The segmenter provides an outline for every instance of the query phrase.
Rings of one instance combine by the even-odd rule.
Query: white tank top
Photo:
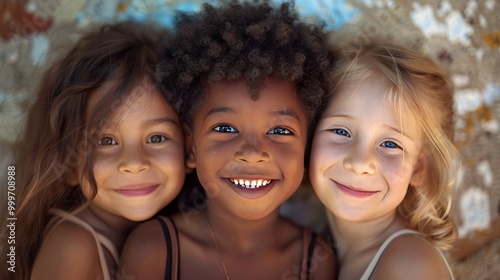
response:
[[[368,266],[361,277],[360,280],[366,280],[370,279],[371,276],[377,265],[380,258],[390,243],[396,238],[402,235],[406,234],[410,234],[421,235],[420,232],[413,230],[408,229],[404,229],[398,231],[394,233],[385,240]],[[450,275],[453,280],[453,275],[451,269],[445,257],[442,252],[439,250],[438,251],[442,257],[447,267],[449,274]]]

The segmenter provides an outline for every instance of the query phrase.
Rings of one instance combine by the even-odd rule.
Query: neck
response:
[[[120,252],[126,239],[126,238],[130,231],[135,227],[137,223],[121,217],[115,215],[107,212],[91,204],[86,208],[79,213],[78,216],[87,222],[96,231],[108,238],[116,247]]]
[[[227,215],[226,211],[219,211],[209,206],[205,211],[204,219],[206,220],[205,223],[210,224],[220,246],[224,248],[230,248],[233,252],[250,253],[253,251],[258,251],[264,248],[269,248],[276,240],[281,235],[278,231],[280,221],[279,214],[277,209],[272,212],[268,215],[262,218],[253,220],[249,220],[234,216]]]
[[[349,255],[354,255],[374,247],[379,247],[389,235],[400,229],[407,228],[407,226],[403,219],[398,216],[395,211],[389,215],[384,216],[374,220],[357,222],[343,220],[334,216],[331,212],[327,211],[328,221],[335,241],[335,245],[337,249],[337,256],[341,265]]]

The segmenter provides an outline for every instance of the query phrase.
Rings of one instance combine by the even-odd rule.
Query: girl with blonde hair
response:
[[[319,120],[313,138],[309,169],[310,179],[317,194],[328,210],[329,222],[340,266],[339,279],[449,279],[453,276],[446,261],[438,248],[447,248],[456,235],[456,227],[450,212],[453,191],[457,184],[460,165],[459,155],[453,144],[453,92],[449,77],[432,60],[419,52],[380,41],[373,41],[365,44],[346,43],[336,51],[339,55],[333,76],[336,85]]]

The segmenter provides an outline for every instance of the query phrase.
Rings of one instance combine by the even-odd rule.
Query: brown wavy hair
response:
[[[335,92],[352,83],[358,84],[370,79],[385,79],[389,86],[386,99],[403,121],[406,119],[414,121],[423,130],[423,153],[425,164],[425,178],[421,186],[410,186],[404,199],[398,208],[398,213],[407,220],[412,228],[421,232],[437,245],[447,249],[457,234],[457,229],[451,213],[451,205],[455,189],[459,183],[459,177],[461,166],[460,156],[453,143],[454,131],[453,87],[448,74],[431,59],[422,53],[405,47],[392,44],[383,40],[374,39],[367,43],[347,42],[339,44],[335,52],[339,53],[338,62],[335,67],[333,78],[336,85]]]
[[[24,133],[19,142],[15,157],[16,179],[18,200],[16,238],[16,279],[28,279],[34,261],[43,238],[43,232],[49,221],[48,209],[55,208],[70,212],[79,210],[89,203],[82,193],[78,185],[70,185],[67,180],[79,164],[83,163],[83,175],[91,184],[94,198],[98,190],[92,168],[94,162],[93,150],[108,119],[118,111],[123,100],[132,93],[132,89],[137,86],[154,87],[154,69],[169,35],[167,31],[155,26],[126,22],[117,24],[103,26],[87,32],[64,57],[49,67],[43,76],[33,105],[29,112]],[[112,87],[87,116],[86,110],[89,96],[105,83],[114,80]],[[165,98],[172,104],[176,103],[175,96],[165,93]]]

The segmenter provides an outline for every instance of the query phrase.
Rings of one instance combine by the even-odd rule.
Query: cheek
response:
[[[93,174],[98,186],[103,183],[101,182],[104,179],[102,178],[106,178],[107,174],[110,174],[115,167],[116,166],[117,166],[116,160],[113,160],[113,157],[109,156],[103,156],[101,155],[96,157],[95,163],[93,167]]]
[[[95,162],[93,169],[93,175],[97,185],[97,195],[99,192],[99,187],[105,185],[106,181],[105,179],[109,177],[116,164],[112,156],[96,155]],[[93,192],[93,188],[86,178],[83,178],[80,185],[83,193],[87,199],[91,198]]]
[[[94,193],[93,189],[89,182],[86,180],[84,180],[80,185],[80,189],[86,199],[89,200],[91,199]]]
[[[394,187],[406,189],[408,186],[411,179],[412,171],[412,166],[408,162],[403,164],[403,160],[387,160],[382,161],[379,165],[381,169],[381,173],[384,174],[385,179]]]
[[[277,145],[267,150],[271,155],[271,157],[276,164],[281,166],[282,172],[286,174],[288,178],[293,178],[300,184],[303,178],[305,167],[304,158],[305,160],[305,146],[297,144],[292,146],[284,145]]]
[[[196,165],[196,171],[198,179],[203,187],[207,193],[214,193],[217,189],[216,185],[214,182],[214,176],[216,176],[217,172],[228,160],[232,159],[232,155],[229,148],[225,145],[218,143],[208,145],[204,143],[198,142],[194,144],[193,150],[195,151],[194,158]]]
[[[313,143],[311,151],[310,160],[310,168],[312,172],[324,172],[328,168],[338,163],[342,157],[343,150],[338,148],[337,146],[319,137]]]
[[[163,152],[151,151],[150,154],[151,160],[159,163],[160,167],[171,169],[175,169],[180,168],[184,169],[184,165],[185,157],[183,145],[179,145],[174,147],[170,147]]]
[[[196,163],[211,162],[216,161],[223,158],[226,160],[231,159],[234,155],[237,146],[229,141],[220,141],[205,139],[209,141],[202,141],[195,143],[196,157]]]
[[[404,178],[409,175],[413,169],[413,164],[402,156],[393,157],[389,157],[381,155],[378,155],[378,159],[379,165],[384,171],[384,173],[391,174],[391,176]]]
[[[281,161],[285,161],[287,162],[296,164],[299,163],[303,165],[305,153],[305,145],[298,144],[293,146],[289,145],[277,145],[268,151],[271,153],[271,156]]]

